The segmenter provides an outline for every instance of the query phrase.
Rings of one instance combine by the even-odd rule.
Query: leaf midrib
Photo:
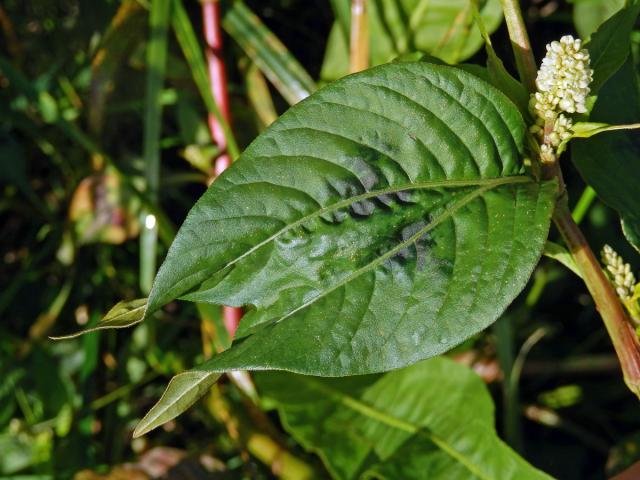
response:
[[[479,196],[483,193],[496,187],[494,186],[484,186],[468,194],[448,208],[438,217],[407,239],[355,271],[334,285],[279,318],[273,323],[278,323],[284,320],[341,287],[354,280],[354,279],[378,266],[404,249],[415,242],[421,237],[439,225],[444,221],[452,217],[454,213]]]
[[[412,435],[421,435],[426,437],[439,448],[470,471],[473,474],[484,480],[492,480],[490,477],[486,476],[474,462],[466,457],[458,451],[444,439],[425,429],[391,415],[383,411],[379,410],[364,402],[343,392],[326,385],[309,376],[299,376],[300,379],[308,385],[311,389],[315,389],[333,398],[341,404],[364,416],[372,419],[396,429],[401,430]]]
[[[433,181],[418,182],[369,191],[362,194],[345,199],[312,212],[289,224],[255,245],[210,274],[212,276],[232,266],[287,232],[313,219],[348,206],[359,201],[387,194],[391,194],[409,190],[444,188],[451,188],[472,186],[485,187],[477,189],[480,193],[502,185],[534,182],[531,178],[524,175],[490,178],[468,179],[452,179]],[[157,284],[155,283],[149,298],[153,298]],[[201,273],[204,268],[192,273],[188,277]],[[145,315],[152,313],[155,309],[148,310]],[[184,292],[179,295],[184,296],[188,292]],[[175,288],[175,284],[168,289]],[[181,281],[186,280],[182,277]]]

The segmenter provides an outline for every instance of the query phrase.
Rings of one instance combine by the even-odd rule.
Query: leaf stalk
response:
[[[537,74],[537,67],[524,21],[518,0],[501,0],[503,12],[508,29],[519,75],[522,81],[529,92],[535,91],[535,81]]]

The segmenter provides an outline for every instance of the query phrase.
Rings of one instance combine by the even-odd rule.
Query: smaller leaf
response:
[[[600,26],[586,46],[590,54],[591,60],[591,66],[594,71],[591,87],[591,92],[595,94],[607,80],[620,69],[629,55],[630,35],[640,11],[640,2],[619,11]]]
[[[53,340],[62,340],[74,338],[88,333],[106,329],[113,329],[126,328],[136,324],[142,321],[144,317],[147,305],[147,298],[142,298],[129,301],[121,301],[108,311],[104,318],[99,321],[95,326],[67,335],[61,336],[49,337]]]
[[[640,123],[617,125],[609,125],[605,123],[587,122],[579,122],[574,124],[572,138],[588,138],[597,134],[608,131],[635,129],[640,128]]]
[[[192,370],[177,375],[171,379],[162,397],[137,425],[133,433],[134,438],[139,437],[178,416],[190,407],[210,389],[213,384],[217,381],[220,375],[213,375],[209,372]]]
[[[543,255],[557,261],[563,265],[577,275],[582,278],[582,276],[570,252],[563,246],[551,241],[547,241],[544,248]]]
[[[558,155],[565,151],[567,143],[575,138],[589,138],[600,133],[619,130],[628,130],[640,128],[640,123],[617,125],[610,125],[605,123],[591,122],[576,122],[572,128],[572,133],[570,137],[562,141],[558,148]]]
[[[478,8],[477,0],[472,2],[473,15],[477,26],[484,41],[487,55],[487,68],[489,75],[489,82],[503,92],[517,106],[521,113],[525,118],[529,117],[528,105],[529,97],[526,88],[507,71],[502,61],[493,48],[486,26]]]

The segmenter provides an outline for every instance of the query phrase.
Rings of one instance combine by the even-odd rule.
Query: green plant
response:
[[[579,108],[549,99],[529,110],[526,93],[536,84],[540,95],[549,90],[535,79],[535,66],[517,2],[502,1],[522,81],[509,76],[488,41],[481,11],[472,16],[488,51],[488,67],[443,65],[431,57],[385,64],[333,82],[290,109],[244,151],[237,163],[215,180],[185,220],[157,276],[146,304],[140,299],[111,311],[93,330],[131,325],[152,317],[164,305],[178,298],[202,303],[248,307],[232,346],[197,367],[174,377],[162,398],[135,430],[139,436],[180,414],[208,391],[222,373],[239,370],[283,370],[294,372],[255,376],[260,391],[281,411],[285,424],[302,444],[319,452],[334,475],[343,479],[367,475],[407,478],[428,470],[436,477],[511,478],[546,478],[500,442],[491,425],[492,406],[476,377],[441,359],[423,360],[450,350],[497,320],[525,286],[545,248],[553,218],[606,324],[630,389],[639,394],[640,356],[632,323],[570,213],[558,159],[571,139],[574,163],[600,197],[621,213],[629,242],[638,246],[637,174],[624,159],[638,149],[629,132],[612,131],[635,127],[637,102],[625,103],[619,92],[638,94],[629,40],[640,6],[632,2],[593,33],[588,49],[593,76],[569,80],[589,83],[591,99],[579,92]],[[337,447],[341,423],[355,424],[349,453]],[[478,415],[465,412],[465,395],[481,398],[472,403]],[[272,59],[261,67],[277,78],[278,61]],[[409,37],[397,37],[398,53],[408,53]],[[614,143],[621,154],[614,162],[603,164]],[[307,378],[359,376],[348,381]],[[579,45],[569,53],[586,61]],[[440,407],[458,396],[460,401],[444,411]],[[326,419],[330,434],[316,429]],[[233,16],[227,23],[240,30]],[[372,64],[390,60],[377,60],[372,48]],[[297,100],[289,87],[287,100]]]

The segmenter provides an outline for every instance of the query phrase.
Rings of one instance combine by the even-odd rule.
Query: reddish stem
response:
[[[231,119],[225,67],[222,57],[222,39],[220,5],[219,0],[202,0],[203,28],[207,47],[206,56],[209,73],[211,91],[221,113],[226,122],[230,125]],[[227,141],[222,127],[214,115],[210,113],[208,117],[208,122],[212,138],[221,151],[214,163],[212,179],[216,177],[230,165],[232,161],[227,151]],[[233,338],[243,313],[242,308],[224,306],[223,311],[224,323],[229,333]]]
[[[211,91],[221,113],[225,120],[230,123],[230,114],[225,67],[222,57],[222,40],[220,10],[220,4],[218,0],[204,0],[202,4],[202,9],[205,39],[207,45],[206,56],[209,73]],[[221,153],[215,162],[214,171],[216,177],[231,164],[231,159],[227,151],[227,141],[222,127],[213,114],[209,114],[208,121],[212,137],[219,148]]]

